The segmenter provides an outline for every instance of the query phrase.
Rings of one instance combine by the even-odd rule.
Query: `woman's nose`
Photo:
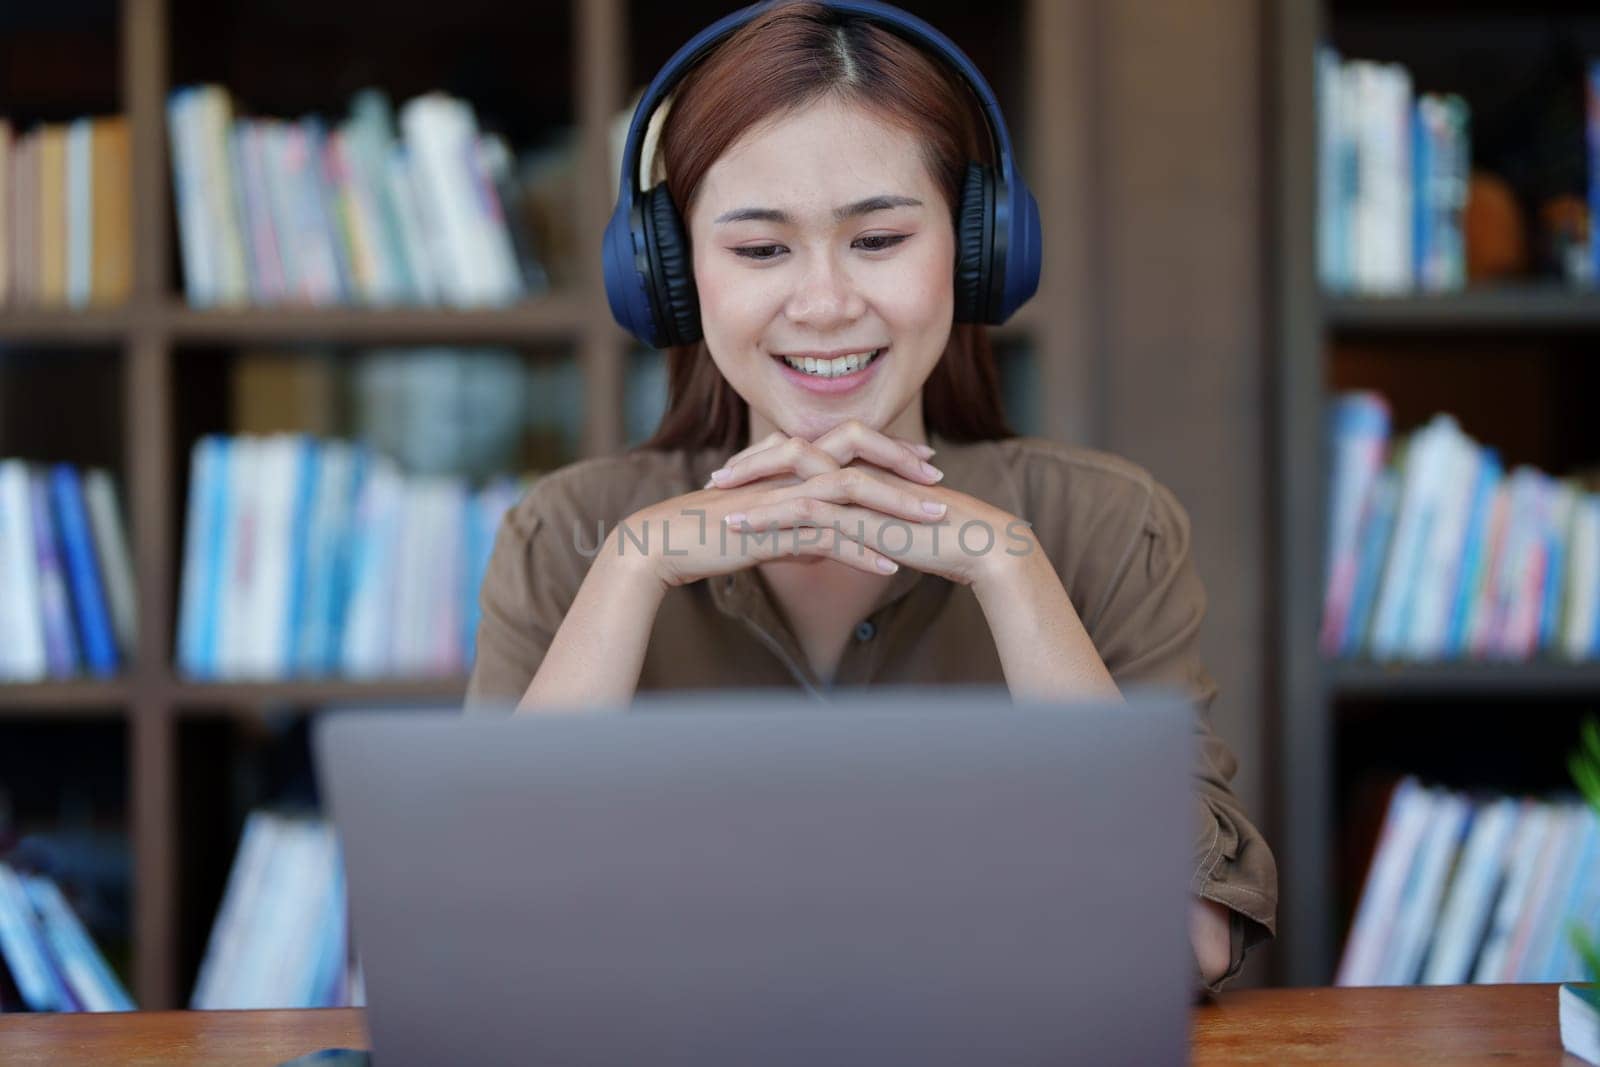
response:
[[[839,321],[848,321],[860,315],[864,302],[854,286],[845,267],[829,255],[812,256],[800,277],[786,307],[786,312],[791,321],[820,328]]]

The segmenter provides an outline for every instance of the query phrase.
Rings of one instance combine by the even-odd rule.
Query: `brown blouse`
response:
[[[1230,968],[1211,990],[1238,972],[1246,951],[1276,933],[1277,873],[1273,854],[1229,787],[1237,763],[1229,747],[1210,730],[1209,710],[1218,690],[1196,652],[1207,597],[1191,558],[1189,516],[1173,495],[1136,464],[1111,454],[1032,437],[961,444],[930,434],[944,486],[978,497],[1030,523],[1112,677],[1120,684],[1174,684],[1194,695],[1197,754],[1192,893],[1225,905],[1232,912]],[[819,680],[755,568],[670,589],[660,603],[640,675],[639,690],[773,686],[800,687],[819,695],[836,688],[880,684],[1005,684],[1002,666],[984,615],[971,589],[903,565],[856,628],[830,683]],[[643,506],[701,489],[727,454],[709,450],[642,451],[576,462],[539,478],[499,526],[481,593],[476,658],[466,698],[469,710],[511,711],[529,685],[604,536]]]

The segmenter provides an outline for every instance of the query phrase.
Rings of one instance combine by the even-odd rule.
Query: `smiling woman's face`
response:
[[[922,442],[921,388],[946,347],[952,324],[954,239],[949,207],[924,163],[920,145],[912,136],[856,107],[830,99],[748,132],[706,170],[688,221],[705,343],[722,374],[750,407],[751,441],[778,429],[811,440],[851,417],[890,435]]]

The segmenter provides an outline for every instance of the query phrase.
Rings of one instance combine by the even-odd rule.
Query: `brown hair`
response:
[[[930,173],[944,194],[955,226],[967,161],[978,160],[985,135],[976,111],[976,100],[960,76],[904,37],[811,0],[775,5],[724,40],[678,82],[660,132],[659,162],[665,171],[669,195],[681,218],[686,220],[703,175],[747,130],[774,115],[797,110],[827,94],[859,106],[921,138]],[[997,368],[985,325],[953,322],[946,348],[924,385],[921,397],[926,428],[954,441],[971,441],[1015,436],[1003,416]],[[749,432],[748,405],[720,373],[703,340],[667,349],[668,407],[654,435],[637,448],[662,449],[716,447],[733,452],[745,446]]]

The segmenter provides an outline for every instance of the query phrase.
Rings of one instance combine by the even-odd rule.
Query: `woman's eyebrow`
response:
[[[838,222],[876,211],[900,207],[922,207],[922,201],[910,197],[895,195],[877,195],[834,209],[833,218]],[[794,221],[786,211],[770,208],[748,207],[726,212],[715,219],[714,224],[745,221],[760,221],[789,225]]]

